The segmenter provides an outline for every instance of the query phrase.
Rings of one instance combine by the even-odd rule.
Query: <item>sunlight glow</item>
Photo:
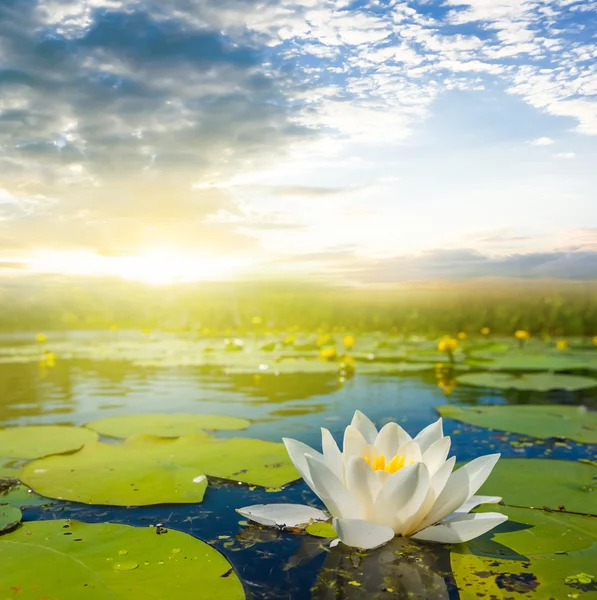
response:
[[[97,276],[112,276],[153,285],[164,285],[184,282],[229,280],[234,278],[251,265],[246,258],[236,257],[219,257],[200,255],[186,255],[166,250],[156,249],[129,256],[104,256],[88,251],[67,252],[37,251],[29,264],[29,270],[38,273],[58,273],[66,275]]]

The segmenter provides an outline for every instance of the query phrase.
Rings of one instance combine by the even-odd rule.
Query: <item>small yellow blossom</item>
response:
[[[481,334],[485,336],[489,335],[491,333],[491,329],[488,327],[483,327],[480,331]]]
[[[55,354],[52,352],[45,352],[42,360],[44,364],[44,366],[49,367],[51,368],[55,366],[56,358]]]
[[[565,339],[561,339],[556,341],[556,348],[559,350],[565,350],[568,348],[569,344],[567,340]]]
[[[462,341],[466,340],[467,338],[467,334],[464,332],[459,332],[457,335],[458,339]]]
[[[337,354],[336,347],[332,346],[327,347],[321,348],[319,355],[322,360],[333,360],[336,358]]]
[[[283,344],[287,346],[290,346],[295,344],[297,339],[295,335],[291,334],[288,334],[283,341]]]
[[[456,339],[446,335],[438,342],[438,351],[443,352],[451,352],[455,351],[458,347],[458,342]]]
[[[528,331],[520,329],[521,330],[517,330],[514,334],[515,338],[519,340],[520,341],[525,341],[529,339],[530,338],[530,334]]]
[[[118,326],[114,324],[111,324],[109,328],[111,332],[115,332],[118,331]]]
[[[45,343],[47,340],[47,336],[43,333],[37,333],[36,336],[36,341],[40,343]]]
[[[593,342],[593,344],[597,345],[597,336],[594,336],[592,340]]]
[[[355,342],[355,338],[354,336],[349,334],[350,335],[345,335],[342,340],[342,344],[346,349],[350,349],[354,347]]]
[[[151,333],[151,329],[149,328],[143,328],[142,330],[142,334],[145,335],[150,335]]]
[[[262,318],[259,316],[253,316],[251,320],[252,325],[257,326],[262,324]]]

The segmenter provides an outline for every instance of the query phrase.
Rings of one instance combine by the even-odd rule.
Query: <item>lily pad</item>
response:
[[[78,427],[41,425],[42,426],[29,426],[17,427],[0,430],[0,456],[11,458],[33,459],[55,454],[76,451],[86,444],[91,443],[97,440],[97,434],[87,429]]]
[[[356,367],[356,372],[360,374],[397,374],[422,372],[432,370],[436,367],[434,363],[419,362],[415,363],[398,362],[394,363],[390,362],[374,362],[359,362]]]
[[[319,522],[308,525],[304,530],[311,535],[317,537],[325,538],[329,538],[333,539],[338,537],[336,532],[332,524],[328,522]]]
[[[474,353],[470,359],[480,359],[489,361],[483,364],[485,367],[492,370],[515,371],[563,371],[583,369],[587,368],[587,361],[579,357],[552,353],[535,353],[519,350],[500,355],[482,352]]]
[[[178,437],[188,435],[202,435],[205,430],[242,430],[250,426],[250,421],[238,417],[221,415],[185,414],[140,414],[117,416],[89,422],[84,426],[102,435],[117,438],[126,438],[142,434],[165,437]]]
[[[482,487],[479,493],[486,495],[501,495],[505,504],[524,507],[547,508],[551,510],[563,510],[579,513],[597,515],[597,467],[582,462],[550,459],[508,458],[499,460],[486,483]]]
[[[33,492],[26,486],[19,483],[15,483],[3,491],[0,492],[0,504],[7,504],[19,508],[35,506],[44,506],[52,503],[51,499],[43,497]]]
[[[595,600],[597,596],[597,589],[583,589],[569,580],[569,575],[581,572],[593,573],[597,562],[597,551],[594,548],[562,555],[554,554],[533,557],[529,560],[505,560],[500,558],[481,556],[470,553],[452,553],[450,558],[455,582],[457,586],[460,600],[478,600],[482,598],[501,600],[557,599],[578,598],[585,600]]]
[[[3,567],[0,573],[0,597],[32,599],[43,598],[68,598],[100,600],[164,600],[184,600],[199,595],[204,599],[240,600],[245,598],[242,584],[226,559],[206,543],[181,532],[169,530],[168,535],[156,535],[154,529],[112,524],[88,524],[75,521],[57,520],[28,523],[19,529],[0,538],[0,560]]]
[[[570,439],[581,443],[597,444],[597,413],[588,411],[583,407],[564,405],[482,405],[471,407],[464,407],[452,405],[446,405],[436,408],[441,416],[477,426],[491,429],[500,430],[541,438],[561,437]]]
[[[499,511],[508,516],[508,521],[486,535],[491,536],[491,540],[521,555],[528,556],[568,552],[587,549],[597,542],[597,517],[580,515],[563,512],[539,510],[506,506],[500,506]],[[480,506],[475,512],[492,512],[493,507]],[[473,547],[479,546],[482,554],[482,538],[478,541],[473,541],[468,544]]]
[[[288,457],[283,444],[244,438],[219,439],[202,436],[188,436],[177,438],[163,438],[151,436],[138,436],[129,439],[123,444],[109,444],[98,442],[87,445],[77,453],[47,457],[27,464],[21,470],[20,479],[37,492],[48,497],[92,504],[135,506],[164,503],[188,503],[201,501],[207,485],[205,475],[269,487],[278,487],[300,477]]]
[[[8,505],[0,504],[0,534],[1,534],[14,528],[20,523],[22,516],[21,509]]]
[[[556,390],[577,391],[597,387],[597,379],[581,376],[546,373],[525,374],[518,376],[502,373],[485,372],[487,373],[473,373],[457,376],[458,384],[501,389],[512,389],[530,391],[544,391]]]

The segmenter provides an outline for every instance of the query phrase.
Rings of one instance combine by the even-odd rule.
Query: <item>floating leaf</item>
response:
[[[305,531],[311,535],[316,537],[327,538],[338,538],[337,534],[332,524],[328,522],[316,522],[318,523],[313,523],[306,527]]]
[[[487,372],[485,373],[471,373],[458,376],[456,380],[460,384],[501,389],[512,389],[530,391],[543,391],[556,390],[577,391],[597,387],[597,379],[588,377],[547,373],[528,374],[517,376],[504,373],[497,373]]]
[[[588,365],[587,358],[565,355],[560,352],[533,353],[522,350],[517,350],[499,355],[489,352],[481,352],[475,353],[470,357],[473,359],[483,359],[488,361],[483,365],[487,368],[492,370],[515,371],[563,371],[585,369]]]
[[[469,553],[451,553],[451,564],[460,600],[478,600],[483,598],[501,600],[557,599],[578,598],[585,600],[596,600],[597,590],[585,591],[566,579],[569,575],[584,570],[591,573],[597,563],[597,552],[593,549],[562,555],[551,554],[546,556],[536,556],[528,560],[505,560],[500,558],[480,556]],[[580,592],[580,595],[571,595]]]
[[[221,415],[185,414],[140,414],[117,416],[89,422],[84,426],[102,435],[117,438],[126,438],[138,435],[149,435],[165,437],[178,437],[188,435],[202,435],[205,430],[240,430],[249,427],[250,421],[238,417]]]
[[[1,534],[14,528],[20,523],[22,516],[21,509],[8,505],[0,504],[0,534]]]
[[[22,468],[20,478],[24,483],[42,495],[53,498],[95,504],[126,506],[136,506],[164,503],[202,502],[207,485],[207,478],[196,480],[205,472],[198,467],[180,462],[159,444],[143,443],[127,443],[119,445],[96,442],[73,454],[52,456],[30,462]],[[193,436],[199,444],[204,439]],[[166,440],[170,438],[152,438]]]
[[[356,372],[360,374],[396,374],[422,372],[432,370],[436,367],[434,363],[419,362],[415,363],[397,362],[380,362],[374,361],[372,362],[359,362],[356,367]]]
[[[540,508],[545,507],[552,510],[558,510],[561,506],[567,511],[588,514],[597,514],[596,490],[597,484],[594,479],[597,474],[597,467],[582,462],[550,459],[508,458],[499,460],[487,481],[478,493],[490,495],[501,495],[505,503],[509,505]]]
[[[126,506],[135,506],[164,503],[188,503],[202,501],[207,482],[203,474],[268,487],[278,487],[299,477],[287,454],[283,444],[245,438],[218,439],[201,436],[188,436],[177,438],[162,438],[150,436],[129,437],[124,444],[109,444],[98,442],[87,445],[77,453],[49,457],[26,464],[21,471],[20,479],[37,492],[47,497],[87,503]]]
[[[101,524],[88,524],[75,521],[56,520],[28,523],[19,529],[0,538],[0,598],[69,598],[85,600],[164,600],[183,600],[199,596],[206,600],[220,599],[240,600],[245,598],[241,582],[226,559],[206,543],[181,532],[169,530],[168,535],[156,535],[153,528],[137,528],[109,523]]]
[[[566,438],[579,442],[592,444],[597,443],[597,413],[588,411],[583,407],[564,405],[483,405],[471,407],[464,407],[453,405],[447,405],[436,408],[442,417],[453,419],[477,426],[527,435],[538,438],[546,438],[557,437]]]
[[[33,492],[26,486],[19,483],[15,483],[7,488],[0,492],[0,504],[6,503],[12,506],[20,508],[34,506],[43,506],[52,503],[51,499],[45,498]]]
[[[98,437],[96,433],[84,428],[65,426],[40,425],[42,426],[31,426],[17,427],[0,430],[0,456],[12,458],[34,459],[53,454],[75,451],[79,449],[84,445],[95,441]]]
[[[498,510],[508,516],[508,521],[503,524],[486,536],[491,536],[491,540],[521,555],[528,556],[568,552],[587,549],[597,542],[597,518],[563,512],[539,510],[506,506],[500,506]],[[480,506],[474,512],[489,512],[496,509],[486,506]],[[473,547],[483,543],[474,541],[468,544]]]

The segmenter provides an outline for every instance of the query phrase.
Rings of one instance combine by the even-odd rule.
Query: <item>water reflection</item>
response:
[[[450,583],[449,552],[442,547],[427,545],[423,546],[402,538],[395,538],[391,543],[378,550],[364,554],[340,545],[329,551],[312,591],[312,600],[335,600],[378,599],[390,598],[398,600],[448,600]]]

